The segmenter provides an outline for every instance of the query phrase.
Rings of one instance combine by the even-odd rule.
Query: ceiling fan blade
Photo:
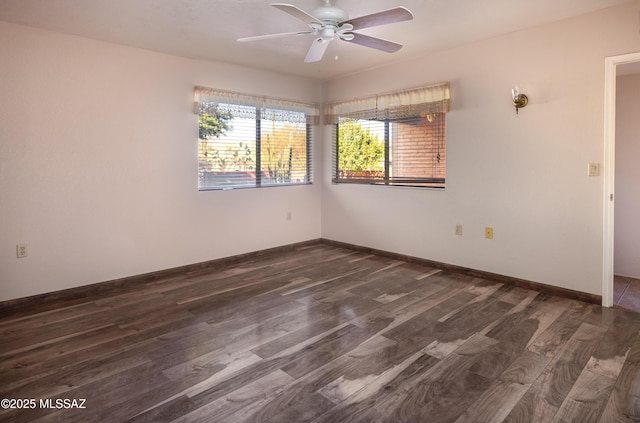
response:
[[[326,41],[321,38],[316,38],[313,42],[305,58],[304,62],[309,63],[316,62],[321,60],[329,44],[329,41]]]
[[[347,33],[355,36],[351,39],[347,38],[343,38],[343,41],[349,42],[363,46],[375,49],[386,52],[391,53],[395,52],[402,48],[402,44],[397,43],[361,34],[357,33]]]
[[[339,24],[348,23],[354,26],[354,30],[393,23],[405,21],[413,19],[413,14],[407,9],[403,7],[398,7],[391,9],[351,19],[347,19]]]
[[[265,35],[255,36],[239,38],[236,40],[239,42],[245,42],[261,40],[268,39],[283,37],[295,35],[304,35],[315,34],[315,31],[300,31],[298,32],[278,33]]]
[[[319,20],[313,16],[306,12],[293,5],[289,4],[279,3],[272,3],[271,6],[275,7],[282,11],[287,13],[292,16],[310,25],[312,23],[322,25],[322,21]]]

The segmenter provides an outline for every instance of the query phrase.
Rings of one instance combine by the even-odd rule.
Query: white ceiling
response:
[[[309,36],[298,36],[245,43],[236,42],[237,38],[264,34],[307,30],[306,24],[269,5],[274,1],[291,3],[308,12],[324,4],[321,0],[0,0],[0,20],[192,58],[226,62],[321,79],[330,79],[433,51],[563,19],[631,1],[625,0],[334,0],[333,4],[345,10],[351,18],[403,5],[413,12],[415,20],[366,29],[361,33],[398,42],[405,45],[400,51],[390,54],[343,42],[332,42],[322,62],[306,64],[303,60],[313,38]]]

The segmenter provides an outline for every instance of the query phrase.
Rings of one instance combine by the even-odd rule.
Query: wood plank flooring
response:
[[[614,278],[614,304],[619,307],[630,310],[640,312],[640,279],[615,275]]]
[[[0,318],[0,398],[35,399],[33,409],[0,409],[1,422],[513,422],[640,422],[640,314],[620,309],[612,309],[464,275],[319,243],[300,247],[287,253],[271,254],[131,286],[90,298],[61,301],[55,309],[34,307]],[[84,408],[67,408],[56,399],[84,400]]]

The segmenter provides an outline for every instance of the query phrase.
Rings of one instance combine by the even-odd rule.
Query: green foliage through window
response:
[[[383,120],[339,118],[338,122],[334,147],[335,157],[333,162],[334,170],[333,183],[363,183],[370,184],[444,188],[446,159],[445,130],[445,113],[426,113],[422,115]]]
[[[226,133],[227,131],[232,130],[230,123],[232,116],[230,112],[218,111],[215,110],[210,113],[203,112],[199,114],[198,123],[199,121],[199,139],[206,139],[217,138]]]
[[[359,121],[353,120],[343,120],[338,127],[338,151],[339,169],[343,172],[353,175],[365,172],[375,173],[384,171],[384,142],[380,138],[378,134],[372,133],[371,128],[363,126]]]

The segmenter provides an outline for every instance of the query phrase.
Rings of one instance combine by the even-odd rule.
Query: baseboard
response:
[[[321,239],[321,242],[328,245],[350,249],[388,257],[400,260],[424,265],[440,269],[468,275],[475,277],[494,280],[523,288],[544,292],[563,297],[600,305],[602,304],[602,296],[554,286],[503,275],[464,267],[396,253],[376,249],[342,242],[325,239]]]
[[[417,263],[444,270],[466,274],[475,277],[494,280],[520,287],[600,305],[602,301],[601,296],[507,276],[425,259],[322,238],[217,259],[114,280],[96,283],[47,293],[0,302],[0,317],[27,308],[37,307],[39,312],[79,303],[88,297],[96,295],[123,294],[129,289],[134,289],[137,285],[152,282],[156,280],[191,272],[200,271],[227,264],[271,254],[276,254],[302,247],[321,243],[327,245],[359,251],[413,263]]]
[[[134,289],[137,285],[152,282],[156,280],[175,276],[186,273],[200,271],[270,254],[276,254],[302,247],[321,243],[320,238],[297,243],[226,257],[198,263],[181,266],[138,275],[61,290],[0,302],[0,317],[27,308],[38,307],[39,312],[60,307],[62,302],[65,307],[81,302],[88,297],[96,295],[123,294],[129,289]]]

